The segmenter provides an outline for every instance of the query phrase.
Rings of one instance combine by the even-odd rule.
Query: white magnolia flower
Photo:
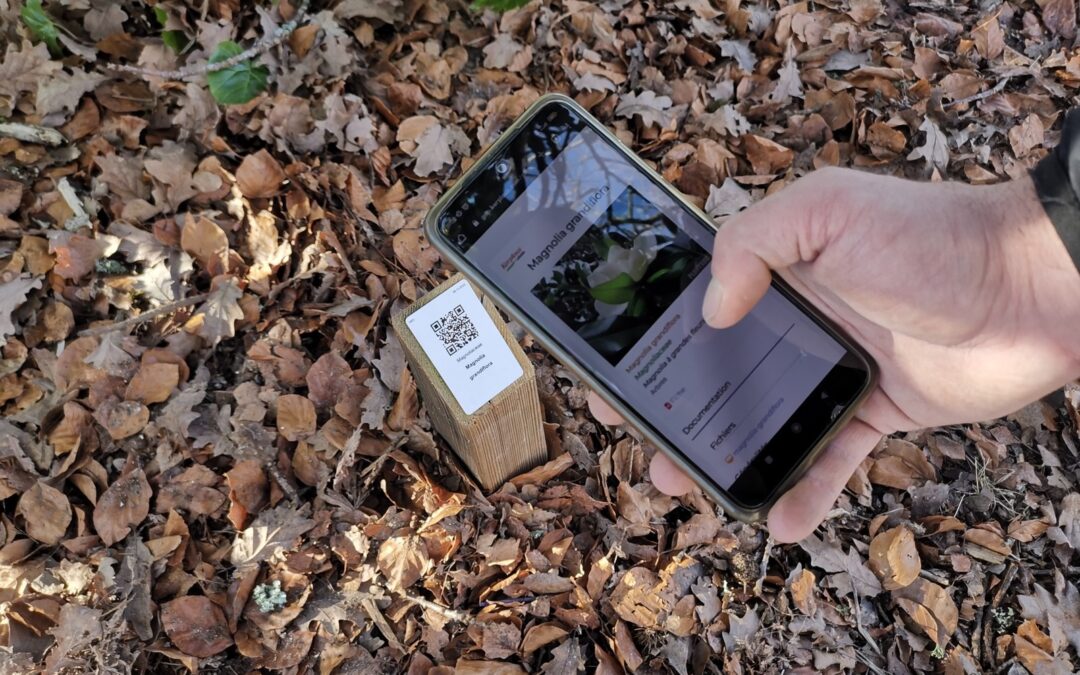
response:
[[[636,236],[629,249],[615,244],[609,248],[606,259],[588,276],[587,280],[591,288],[595,288],[616,278],[625,272],[635,282],[640,281],[657,255],[658,250],[656,236],[651,232],[646,232]],[[595,307],[598,314],[602,317],[616,317],[625,310],[627,303],[611,304],[596,300]]]

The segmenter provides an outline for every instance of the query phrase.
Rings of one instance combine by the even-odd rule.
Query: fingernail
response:
[[[723,294],[723,287],[714,277],[709,283],[704,297],[702,313],[707,322],[712,324],[716,315],[720,311]]]

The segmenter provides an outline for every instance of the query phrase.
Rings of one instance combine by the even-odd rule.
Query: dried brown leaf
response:
[[[487,621],[482,624],[482,649],[487,657],[493,659],[502,659],[512,656],[517,653],[519,644],[521,640],[521,631],[517,626],[511,623]]]
[[[817,608],[817,602],[814,594],[816,578],[812,571],[800,568],[794,570],[789,580],[789,588],[796,607],[805,615],[812,616],[816,614]]]
[[[60,491],[38,480],[29,490],[20,496],[15,513],[23,519],[26,532],[32,539],[48,546],[55,546],[62,540],[72,519],[72,509],[67,497]]]
[[[508,481],[519,488],[526,485],[541,485],[555,478],[574,465],[573,457],[566,453],[540,466],[512,478]]]
[[[180,378],[180,369],[175,363],[155,363],[143,364],[130,382],[125,392],[125,399],[137,401],[147,404],[161,403],[167,400],[176,389]]]
[[[894,438],[888,438],[881,450],[875,457],[875,461],[867,475],[872,483],[904,490],[930,480],[936,480],[937,475],[936,471],[926,458],[922,449],[910,442]]]
[[[296,441],[315,432],[317,423],[315,406],[309,399],[303,396],[292,394],[287,394],[278,398],[277,405],[277,427],[282,436],[291,441]]]
[[[213,289],[206,301],[192,320],[196,332],[213,346],[223,338],[233,337],[235,333],[235,323],[245,316],[238,302],[244,294],[232,277],[214,278]]]
[[[250,198],[268,198],[277,194],[286,178],[286,174],[279,163],[265,148],[253,154],[246,156],[236,171],[236,177],[237,185],[244,196]]]
[[[1051,32],[1063,38],[1070,39],[1075,36],[1077,25],[1077,5],[1075,0],[1037,0],[1042,16],[1043,22]]]
[[[958,610],[948,590],[939,585],[918,577],[911,585],[892,593],[898,604],[908,614],[920,629],[938,645],[944,647],[956,630],[959,618]]]
[[[143,430],[149,421],[150,413],[146,406],[136,401],[123,401],[114,397],[102,403],[94,413],[94,419],[105,428],[111,438],[117,440],[127,438]]]
[[[338,352],[328,352],[320,357],[309,369],[305,379],[308,387],[308,397],[318,408],[333,407],[348,390],[352,383],[352,370],[347,361]]]
[[[192,596],[188,595],[173,600],[162,605],[161,612],[162,627],[175,646],[186,654],[201,658],[207,658],[223,651],[233,644],[233,640],[229,632],[224,613],[220,607],[204,596]]]
[[[754,134],[748,134],[742,138],[747,158],[751,164],[754,173],[758,175],[768,175],[775,174],[787,169],[792,163],[794,159],[794,151],[771,140]]]
[[[573,580],[559,575],[555,573],[544,572],[542,573],[534,573],[525,578],[523,583],[528,590],[534,593],[551,594],[561,593],[573,590],[576,586]]]
[[[918,577],[922,568],[921,559],[916,548],[914,535],[908,527],[898,526],[876,534],[870,545],[868,562],[870,569],[878,576],[886,590],[894,590],[908,586]]]
[[[110,546],[126,537],[129,532],[146,518],[149,512],[151,489],[144,472],[141,468],[135,468],[131,472],[115,481],[100,497],[94,510],[93,519],[95,529],[105,545]]]
[[[201,264],[203,268],[215,273],[223,271],[229,248],[229,243],[227,235],[221,227],[208,217],[186,214],[180,241],[181,247]]]
[[[402,591],[418,581],[432,566],[424,540],[412,534],[390,537],[380,545],[378,555],[378,567],[386,579],[390,588]]]
[[[527,630],[522,641],[521,648],[523,654],[527,655],[540,648],[552,642],[558,641],[564,638],[569,633],[566,629],[555,623],[549,622],[535,625]]]

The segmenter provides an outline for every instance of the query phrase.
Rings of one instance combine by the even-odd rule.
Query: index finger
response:
[[[617,426],[623,424],[625,421],[620,414],[598,395],[594,392],[589,392],[587,401],[590,411],[595,419],[603,424],[611,426]]]

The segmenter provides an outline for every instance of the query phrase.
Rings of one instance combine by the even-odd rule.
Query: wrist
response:
[[[1080,273],[1057,229],[1045,211],[1030,177],[1023,177],[993,188],[998,199],[991,200],[992,218],[1002,223],[1004,258],[1017,265],[1015,286],[1021,316],[1032,323],[1031,329],[1039,332],[1069,363],[1068,371],[1062,373],[1062,382],[1080,377]]]

